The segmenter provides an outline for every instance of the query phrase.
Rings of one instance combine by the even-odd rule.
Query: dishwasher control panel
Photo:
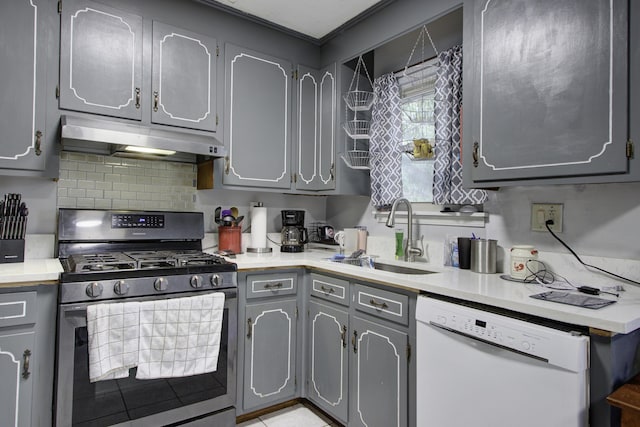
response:
[[[589,341],[587,336],[575,336],[568,332],[531,323],[518,319],[448,302],[426,297],[419,297],[417,306],[416,315],[418,326],[422,323],[470,338],[515,351],[546,361],[564,361],[576,346],[585,347]],[[575,360],[566,360],[570,364],[576,364]]]
[[[469,313],[459,313],[446,310],[438,310],[435,320],[430,321],[432,324],[439,325],[451,330],[456,331],[481,340],[490,342],[535,356],[544,358],[544,338],[536,334],[504,325],[485,312],[479,312],[477,316],[470,316]]]

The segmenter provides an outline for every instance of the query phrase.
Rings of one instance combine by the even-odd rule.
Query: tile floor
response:
[[[328,427],[341,427],[333,422],[320,414],[315,412],[311,409],[301,404],[296,405],[276,411],[242,423],[237,425],[237,427]]]

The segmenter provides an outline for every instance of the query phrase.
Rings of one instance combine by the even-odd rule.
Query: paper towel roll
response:
[[[267,247],[266,231],[267,223],[267,208],[263,207],[254,207],[251,212],[252,217],[251,222],[251,248],[263,248]]]

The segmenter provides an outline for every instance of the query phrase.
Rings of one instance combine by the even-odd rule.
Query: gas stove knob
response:
[[[125,281],[121,280],[122,281],[117,281],[114,286],[114,292],[118,295],[123,295],[127,294],[130,288],[128,284]]]
[[[212,275],[210,280],[213,287],[219,287],[223,282],[223,277],[217,274],[213,274],[215,275]]]
[[[193,288],[201,288],[203,285],[202,281],[202,277],[197,275],[191,276],[190,283]]]
[[[98,297],[102,294],[103,288],[101,284],[97,282],[92,282],[87,286],[86,290],[86,294],[90,297],[94,298]]]
[[[168,283],[166,279],[164,278],[156,278],[154,282],[154,287],[156,290],[157,291],[165,291],[167,288]]]

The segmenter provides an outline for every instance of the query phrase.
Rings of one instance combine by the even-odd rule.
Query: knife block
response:
[[[0,264],[5,263],[19,263],[24,261],[25,239],[16,239],[8,240],[4,240],[0,240]]]

